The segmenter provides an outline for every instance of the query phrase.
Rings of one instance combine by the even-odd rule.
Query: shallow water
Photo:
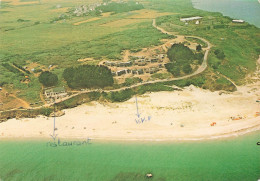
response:
[[[256,0],[192,0],[193,5],[195,8],[209,11],[214,12],[220,12],[227,16],[238,19],[242,19],[248,22],[257,26],[258,27],[260,27],[260,3]]]
[[[250,180],[255,181],[260,178],[260,147],[256,144],[260,139],[260,131],[254,133],[234,138],[219,140],[192,142],[158,143],[152,142],[141,143],[136,142],[120,143],[101,143],[91,139],[91,144],[80,146],[61,146],[53,147],[47,146],[47,141],[0,141],[0,178],[5,181],[10,180],[34,181],[41,180],[85,180],[89,181],[130,180],[140,181],[145,179],[144,175],[151,172],[154,176],[153,180],[167,181],[170,180],[194,180],[227,181]]]

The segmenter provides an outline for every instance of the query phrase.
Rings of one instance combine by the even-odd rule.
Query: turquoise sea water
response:
[[[192,0],[193,5],[195,8],[214,12],[220,12],[227,16],[238,19],[242,19],[248,22],[257,26],[258,27],[260,27],[260,3],[256,0]]]
[[[74,180],[99,181],[110,181],[114,180],[126,181],[130,180],[137,181],[147,180],[160,181],[205,181],[257,181],[260,177],[260,147],[256,144],[260,139],[260,131],[251,134],[222,140],[186,142],[164,143],[155,142],[147,143],[128,143],[102,143],[92,140],[92,144],[81,146],[55,147],[46,146],[47,141],[0,141],[0,180],[6,181],[10,180],[25,181],[47,181],[51,180],[70,181]],[[154,177],[151,179],[145,179],[145,173],[152,173]]]

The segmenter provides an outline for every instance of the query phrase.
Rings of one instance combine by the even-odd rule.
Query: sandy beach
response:
[[[257,117],[256,112],[260,112],[260,103],[256,102],[260,97],[259,84],[255,84],[250,86],[239,87],[237,92],[229,93],[212,92],[191,86],[180,91],[151,93],[137,97],[139,117],[137,115],[136,96],[127,101],[122,103],[103,103],[93,102],[71,109],[64,110],[66,115],[60,117],[56,117],[56,132],[59,138],[88,138],[106,140],[196,140],[220,138],[224,137],[235,136],[260,129],[260,116]],[[40,116],[36,118],[12,119],[0,124],[0,139],[13,138],[49,138],[53,131],[53,117],[46,117]],[[214,121],[216,124],[211,126]]]

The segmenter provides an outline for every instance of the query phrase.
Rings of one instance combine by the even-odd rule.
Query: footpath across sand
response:
[[[71,109],[67,109],[64,116],[56,118],[56,132],[59,138],[88,138],[106,140],[162,140],[166,141],[177,140],[198,140],[234,136],[260,129],[260,116],[256,117],[256,113],[260,111],[260,103],[256,102],[260,97],[259,84],[255,85],[240,87],[238,91],[233,93],[228,93],[212,92],[191,86],[186,88],[182,91],[150,93],[137,97],[139,117],[137,115],[136,98],[134,97],[127,101],[122,103],[102,103],[94,102]],[[39,116],[38,118],[26,118],[18,120],[14,119],[9,120],[0,124],[0,139],[13,138],[49,138],[53,131],[53,118]],[[215,122],[215,126],[210,125]]]

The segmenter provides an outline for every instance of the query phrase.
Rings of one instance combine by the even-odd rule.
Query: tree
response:
[[[164,65],[166,66],[165,67],[167,70],[169,72],[176,77],[180,76],[180,68],[172,63],[168,63]]]
[[[171,62],[177,61],[177,63],[188,62],[192,62],[190,61],[194,60],[194,54],[191,49],[183,44],[173,44],[171,48],[168,50],[167,55]]]
[[[110,69],[104,66],[88,65],[80,65],[82,66],[66,68],[63,73],[63,77],[67,83],[69,87],[76,89],[87,88],[103,88],[108,86],[112,86],[114,82],[112,74]]]
[[[56,85],[58,82],[58,77],[57,75],[52,73],[48,71],[45,71],[44,73],[43,71],[39,77],[39,82],[43,84],[44,86],[48,87]]]
[[[200,44],[196,46],[196,51],[201,51],[202,50],[202,46]]]
[[[218,59],[223,60],[225,57],[225,55],[223,51],[218,49],[214,51],[214,53]]]
[[[192,50],[188,47],[183,44],[173,44],[171,48],[168,50],[167,55],[171,62],[173,62],[174,63],[169,63],[165,65],[166,68],[168,72],[172,73],[175,77],[177,77],[181,75],[181,70],[186,74],[191,73],[192,71],[190,64],[193,64],[195,59],[197,58],[201,58],[201,55],[194,54]],[[204,55],[201,52],[202,56]]]
[[[187,74],[191,73],[192,72],[192,68],[191,68],[190,64],[187,64],[183,66],[183,72]]]

